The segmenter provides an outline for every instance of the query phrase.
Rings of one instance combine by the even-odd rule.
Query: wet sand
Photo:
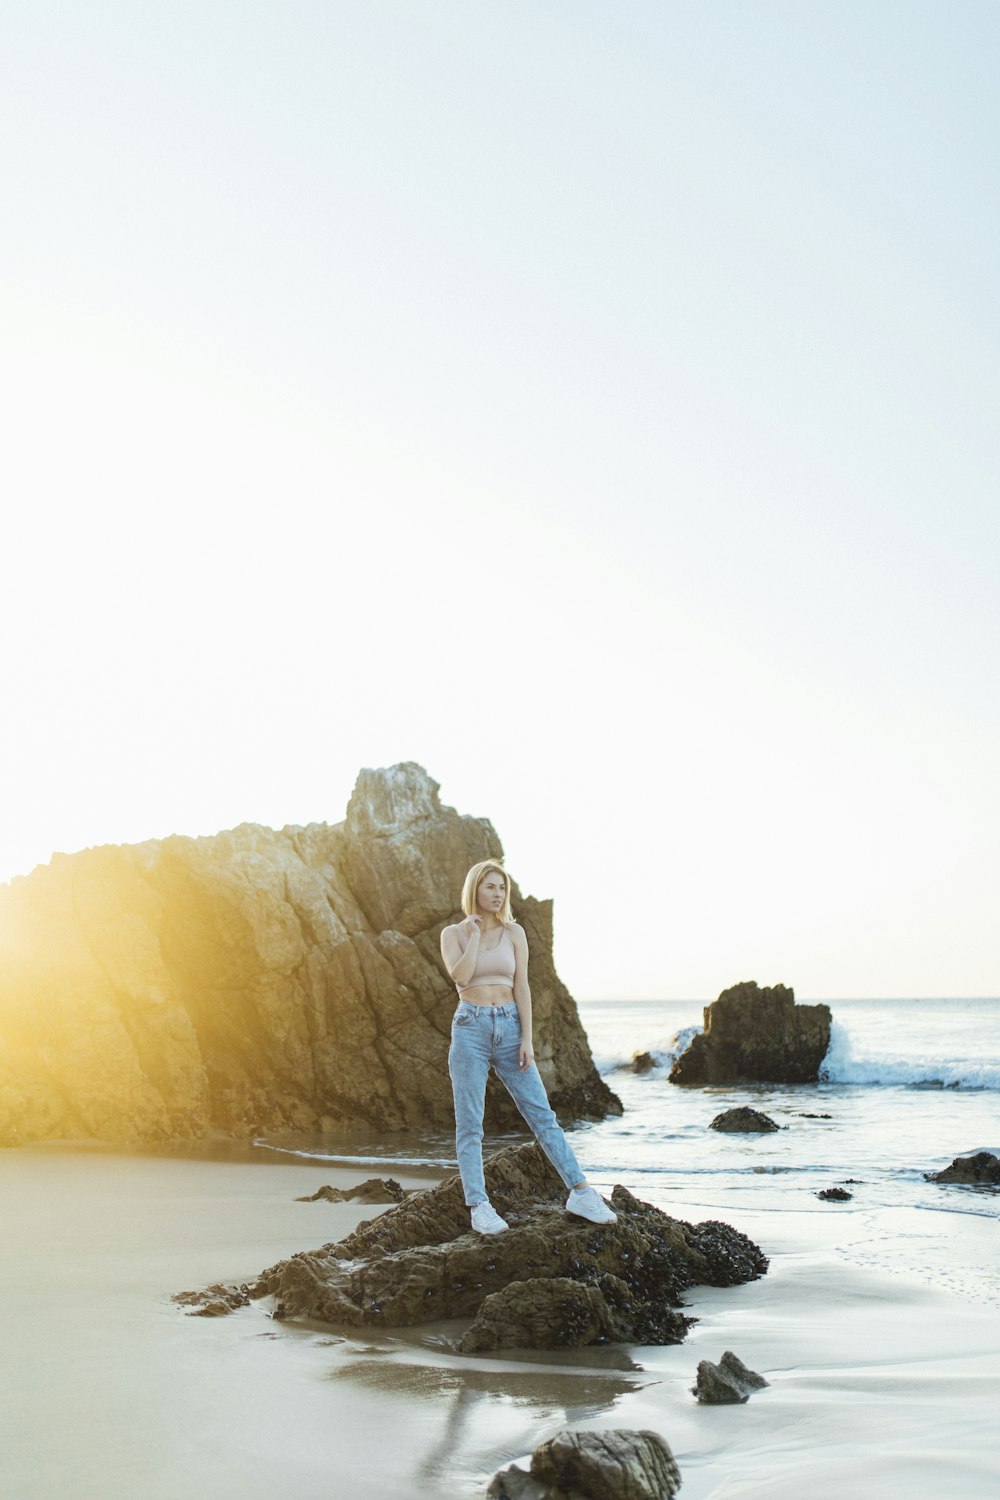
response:
[[[170,1295],[215,1281],[247,1281],[272,1261],[343,1235],[378,1208],[294,1201],[327,1182],[346,1188],[368,1174],[355,1168],[81,1152],[51,1147],[0,1151],[1,1252],[7,1294],[0,1396],[0,1493],[15,1500],[253,1500],[418,1496],[440,1500],[481,1495],[489,1474],[562,1425],[653,1427],[667,1437],[681,1466],[684,1500],[841,1500],[845,1490],[889,1500],[936,1492],[955,1500],[983,1500],[1000,1490],[1000,1449],[993,1408],[1000,1357],[1000,1312],[886,1272],[843,1264],[836,1255],[837,1214],[741,1214],[732,1218],[773,1256],[768,1277],[743,1287],[692,1291],[689,1308],[700,1319],[683,1346],[457,1359],[444,1346],[453,1324],[368,1336],[274,1323],[260,1304],[222,1319],[186,1318]],[[688,1393],[699,1358],[717,1358],[729,1347],[772,1383],[745,1406],[701,1408]],[[963,1232],[984,1237],[982,1253],[996,1257],[995,1223],[970,1219]],[[671,1211],[686,1219],[708,1217],[700,1205],[671,1202]],[[412,1187],[434,1181],[387,1165],[385,1172]]]

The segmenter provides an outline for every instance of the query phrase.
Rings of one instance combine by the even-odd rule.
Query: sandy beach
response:
[[[2,1492],[19,1500],[173,1500],[184,1494],[213,1500],[416,1495],[467,1498],[481,1493],[489,1475],[562,1425],[653,1427],[665,1436],[679,1462],[688,1499],[833,1500],[845,1491],[899,1500],[930,1491],[958,1500],[984,1500],[1000,1482],[992,1393],[1000,1366],[1000,1312],[892,1272],[843,1262],[836,1243],[869,1230],[859,1216],[742,1212],[733,1220],[773,1257],[769,1274],[758,1283],[690,1293],[690,1311],[700,1319],[683,1345],[666,1348],[589,1348],[558,1356],[456,1358],[445,1345],[454,1324],[366,1336],[272,1322],[262,1304],[220,1319],[186,1317],[170,1296],[215,1280],[244,1281],[277,1259],[341,1236],[378,1209],[294,1201],[326,1182],[345,1188],[365,1175],[356,1169],[286,1163],[133,1155],[52,1147],[0,1152],[9,1317],[3,1365]],[[740,1408],[698,1407],[688,1391],[699,1359],[717,1359],[727,1347],[768,1378],[771,1387]],[[979,1220],[964,1227],[983,1236],[982,1254],[995,1253],[995,1222]],[[684,1218],[705,1218],[704,1206],[671,1201],[671,1211]],[[407,1187],[439,1179],[392,1172]],[[898,1214],[900,1236],[914,1231]],[[881,1243],[892,1243],[883,1217]]]

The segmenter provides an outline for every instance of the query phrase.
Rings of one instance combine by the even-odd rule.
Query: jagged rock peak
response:
[[[440,817],[442,810],[439,795],[440,787],[417,762],[403,762],[388,768],[374,769],[363,768],[359,773],[347,808],[346,825],[349,832],[356,837],[396,837]]]

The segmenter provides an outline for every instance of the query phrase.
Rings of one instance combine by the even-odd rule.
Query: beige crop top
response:
[[[516,970],[516,955],[510,929],[505,925],[498,944],[494,947],[484,951],[481,938],[475,971],[467,984],[456,987],[460,996],[467,990],[480,985],[501,985],[512,988]],[[463,946],[463,953],[467,945],[467,939]]]

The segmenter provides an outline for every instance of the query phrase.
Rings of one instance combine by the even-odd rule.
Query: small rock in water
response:
[[[631,1068],[634,1073],[639,1074],[643,1074],[652,1070],[656,1065],[656,1060],[652,1053],[645,1051],[633,1053]]]
[[[769,1386],[766,1379],[750,1369],[730,1351],[726,1351],[717,1366],[706,1360],[699,1363],[697,1371],[697,1383],[691,1390],[699,1402],[707,1404],[729,1404],[746,1402],[752,1392]]]
[[[249,1306],[250,1302],[249,1290],[246,1284],[238,1286],[228,1284],[216,1283],[200,1291],[192,1291],[175,1294],[171,1300],[187,1308],[189,1316],[202,1316],[206,1317],[223,1316],[242,1307]]]
[[[681,1486],[681,1477],[669,1446],[659,1434],[650,1430],[616,1429],[599,1431],[563,1429],[537,1446],[532,1453],[530,1475],[515,1464],[495,1475],[485,1493],[492,1500],[562,1500],[571,1495],[577,1500],[670,1500]]]
[[[819,1199],[826,1201],[847,1201],[853,1199],[853,1194],[841,1187],[835,1187],[819,1191],[816,1195]]]
[[[348,1201],[357,1201],[369,1204],[390,1203],[401,1203],[408,1193],[395,1179],[371,1178],[353,1187],[344,1190],[328,1185],[323,1186],[313,1194],[297,1198],[295,1201],[308,1202],[323,1200],[338,1203]]]
[[[781,1127],[769,1117],[761,1112],[748,1107],[741,1107],[726,1111],[716,1116],[711,1122],[710,1128],[724,1132],[734,1132],[749,1133],[778,1131]]]
[[[1000,1186],[1000,1158],[989,1151],[983,1151],[968,1155],[956,1157],[947,1168],[935,1173],[925,1173],[925,1178],[930,1181],[945,1183],[985,1186]]]

